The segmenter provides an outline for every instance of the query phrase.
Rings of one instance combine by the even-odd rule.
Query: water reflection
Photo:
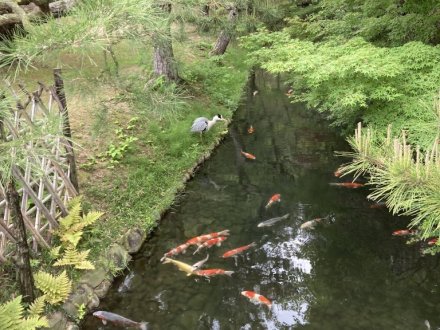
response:
[[[113,289],[99,307],[138,321],[148,321],[151,329],[357,329],[425,329],[424,320],[428,319],[432,327],[440,325],[438,280],[439,276],[438,258],[422,257],[417,246],[407,246],[402,238],[391,237],[391,232],[406,225],[406,219],[390,216],[384,209],[370,209],[366,189],[350,190],[330,186],[328,182],[338,182],[333,173],[340,161],[334,157],[334,150],[342,150],[347,146],[319,115],[298,105],[292,106],[272,78],[260,74],[257,78],[259,94],[254,97],[249,93],[244,104],[236,113],[229,136],[189,184],[186,193],[166,216],[155,234],[130,266],[131,271],[116,281]],[[220,248],[211,247],[206,268],[221,268],[235,271],[232,277],[220,276],[209,279],[186,276],[172,265],[163,265],[159,261],[163,253],[196,235],[230,229],[231,235]],[[257,291],[273,301],[272,311],[264,305],[254,305],[239,293],[245,290]],[[234,258],[224,259],[219,257],[226,251],[255,241],[257,246]],[[269,227],[257,228],[258,223],[290,212],[290,217]],[[193,257],[191,248],[186,254],[177,258],[191,265],[204,257],[204,252]],[[302,223],[318,217],[328,217],[312,229],[299,229]],[[268,199],[275,193],[281,193],[282,202],[265,209]],[[88,317],[83,329],[95,329],[100,327],[98,320]],[[240,154],[241,149],[256,155],[256,161],[245,160]],[[246,130],[252,124],[256,132],[249,135]],[[104,329],[118,329],[110,324]]]

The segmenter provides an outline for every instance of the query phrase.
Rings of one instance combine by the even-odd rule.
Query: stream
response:
[[[116,313],[136,321],[147,321],[149,329],[179,330],[214,329],[336,329],[427,329],[426,319],[433,330],[440,325],[439,258],[421,254],[421,244],[407,245],[405,237],[392,236],[392,231],[406,228],[408,219],[391,215],[385,208],[369,208],[373,203],[367,200],[368,188],[349,189],[328,184],[352,180],[336,178],[333,173],[344,160],[335,156],[335,151],[348,150],[348,145],[322,115],[299,104],[290,104],[285,93],[287,89],[280,81],[265,73],[258,72],[234,117],[227,137],[200,169],[161,221],[153,236],[147,241],[123,274],[116,279],[109,293],[102,301],[98,309]],[[164,253],[193,237],[226,229],[230,230],[230,236],[222,244],[193,255],[195,247],[191,246],[186,253],[172,258],[191,264],[204,259],[209,252],[209,259],[202,269],[217,268],[234,271],[231,277],[223,275],[212,277],[188,276],[171,264],[162,264],[160,260]],[[122,329],[113,324],[104,325],[95,317],[87,315],[81,329]],[[272,301],[272,308],[252,302],[241,294],[245,290],[256,291]],[[227,251],[253,242],[257,245],[234,257],[224,259],[220,256]],[[259,222],[289,213],[290,217],[267,227],[256,227]],[[302,223],[318,217],[326,217],[314,228],[300,229]],[[282,200],[265,209],[269,198],[278,192]],[[245,159],[240,153],[241,149],[256,156],[256,160]],[[255,130],[251,135],[247,130],[251,124]]]

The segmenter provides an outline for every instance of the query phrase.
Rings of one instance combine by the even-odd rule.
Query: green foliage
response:
[[[292,101],[302,101],[324,113],[338,125],[345,127],[351,127],[360,119],[381,131],[385,129],[387,124],[392,122],[396,130],[408,129],[410,141],[426,147],[435,136],[435,131],[427,129],[412,131],[412,127],[421,122],[428,123],[432,121],[432,113],[420,105],[420,99],[430,103],[440,84],[440,46],[433,47],[419,42],[411,42],[399,47],[389,48],[378,47],[360,38],[354,38],[342,43],[333,41],[321,43],[291,39],[286,31],[275,33],[262,31],[245,39],[244,45],[252,51],[252,60],[271,72],[276,73],[287,72],[296,92],[292,97]]]
[[[21,303],[21,296],[19,296],[14,299],[4,304],[0,305],[0,329],[17,330],[34,330],[41,327],[47,327],[48,325],[46,318],[37,316],[39,313],[36,314],[32,313],[28,318],[23,318],[23,314],[24,308]],[[35,303],[42,305],[40,301],[34,302]],[[36,309],[34,308],[31,310],[36,311]],[[37,307],[41,310],[40,306]],[[43,304],[44,307],[44,301]]]
[[[401,214],[413,217],[410,226],[418,229],[417,239],[422,240],[432,237],[440,237],[440,152],[437,138],[432,145],[424,154],[418,147],[414,150],[407,143],[405,134],[393,139],[390,128],[386,139],[379,138],[369,129],[363,133],[360,124],[353,139],[348,140],[354,151],[340,154],[354,159],[349,163],[342,167],[343,174],[354,173],[356,177],[360,175],[367,175],[372,186],[372,193],[367,197],[376,201],[385,201],[388,208],[395,214]],[[428,249],[428,252],[440,252],[440,246]]]
[[[51,249],[50,253],[53,257],[58,259],[54,264],[54,266],[73,266],[77,269],[94,269],[93,265],[87,258],[90,251],[78,251],[76,248],[82,237],[84,228],[91,225],[97,221],[103,214],[102,212],[91,211],[84,215],[81,215],[82,211],[81,200],[80,196],[70,200],[69,207],[69,215],[59,220],[60,226],[56,233],[56,235],[60,237],[61,245]],[[60,258],[60,250],[63,249],[63,254]]]
[[[146,42],[146,36],[159,32],[167,21],[159,7],[151,0],[110,0],[106,1],[96,0],[80,1],[69,13],[69,16],[61,19],[46,16],[44,24],[37,22],[26,27],[26,33],[21,37],[17,36],[13,42],[0,42],[0,51],[3,55],[2,64],[7,65],[15,63],[17,72],[34,65],[38,61],[44,61],[48,58],[67,52],[84,58],[93,61],[89,53],[97,48],[105,49],[123,39],[140,40]]]
[[[63,271],[60,275],[56,276],[40,271],[34,275],[35,286],[42,291],[45,296],[45,300],[50,304],[55,305],[59,303],[64,301],[68,296],[71,290],[71,282],[67,276],[66,271]]]
[[[45,304],[46,300],[46,296],[44,295],[42,295],[34,300],[34,302],[30,305],[28,310],[29,316],[34,317],[41,315],[44,311]]]
[[[440,32],[437,25],[440,18],[440,13],[437,0],[420,1],[416,0],[397,1],[393,0],[383,0],[379,1],[373,0],[320,0],[319,5],[320,10],[305,18],[297,16],[291,18],[288,30],[292,37],[309,39],[315,41],[328,41],[336,37],[345,40],[355,37],[361,37],[380,46],[397,46],[412,41],[420,41],[424,43],[438,43],[440,39]]]

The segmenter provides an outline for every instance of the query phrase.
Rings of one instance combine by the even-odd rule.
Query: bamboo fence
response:
[[[1,119],[5,137],[9,141],[17,139],[28,130],[30,126],[38,125],[41,118],[49,116],[60,116],[60,135],[54,137],[49,135],[41,139],[49,153],[42,156],[35,152],[30,152],[23,166],[12,164],[11,169],[11,175],[19,188],[20,200],[20,209],[25,223],[32,249],[36,251],[40,248],[49,248],[52,233],[58,226],[58,219],[67,215],[67,202],[78,193],[74,152],[70,139],[70,131],[66,101],[63,89],[63,84],[60,69],[54,69],[54,75],[55,85],[47,87],[40,82],[38,88],[35,92],[29,92],[20,84],[21,93],[17,93],[12,86],[8,85],[8,91],[16,101],[16,108],[12,109],[13,120]],[[11,217],[10,207],[6,198],[6,188],[0,182],[0,262],[4,262],[13,252],[18,238],[17,231]],[[36,147],[33,142],[29,142],[24,148],[31,150]]]

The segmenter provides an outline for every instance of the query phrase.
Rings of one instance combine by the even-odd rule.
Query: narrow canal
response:
[[[348,149],[344,141],[322,116],[299,105],[292,105],[284,94],[286,88],[275,79],[263,73],[258,73],[255,86],[250,88],[242,105],[235,114],[228,137],[188,184],[186,190],[161,222],[153,237],[148,241],[124,274],[114,282],[113,288],[98,309],[116,313],[137,321],[147,321],[150,329],[234,329],[427,329],[426,319],[433,329],[440,325],[439,258],[420,254],[421,245],[407,245],[404,238],[390,235],[395,230],[405,228],[408,219],[392,216],[384,209],[372,209],[366,198],[369,188],[349,189],[333,186],[328,183],[346,181],[334,177],[333,172],[343,160],[334,156],[334,151]],[[194,246],[174,258],[192,265],[209,254],[209,259],[203,268],[219,268],[234,271],[233,276],[218,276],[210,278],[187,276],[171,264],[162,264],[160,260],[164,253],[195,236],[230,229],[230,235],[220,248],[215,246],[193,256]],[[272,309],[264,305],[255,305],[239,293],[245,290],[258,292],[272,301]],[[111,324],[104,325],[92,316],[87,316],[82,329],[121,329]],[[223,252],[254,242],[256,246],[234,258],[222,259]],[[290,217],[269,227],[256,227],[259,222],[289,213]],[[313,229],[301,229],[300,224],[318,217],[327,218]],[[266,202],[276,193],[281,194],[281,202],[265,209]],[[247,160],[240,153],[241,149],[256,156],[256,160]],[[247,130],[250,125],[256,130],[250,135]],[[251,95],[255,88],[259,91],[257,95]]]

